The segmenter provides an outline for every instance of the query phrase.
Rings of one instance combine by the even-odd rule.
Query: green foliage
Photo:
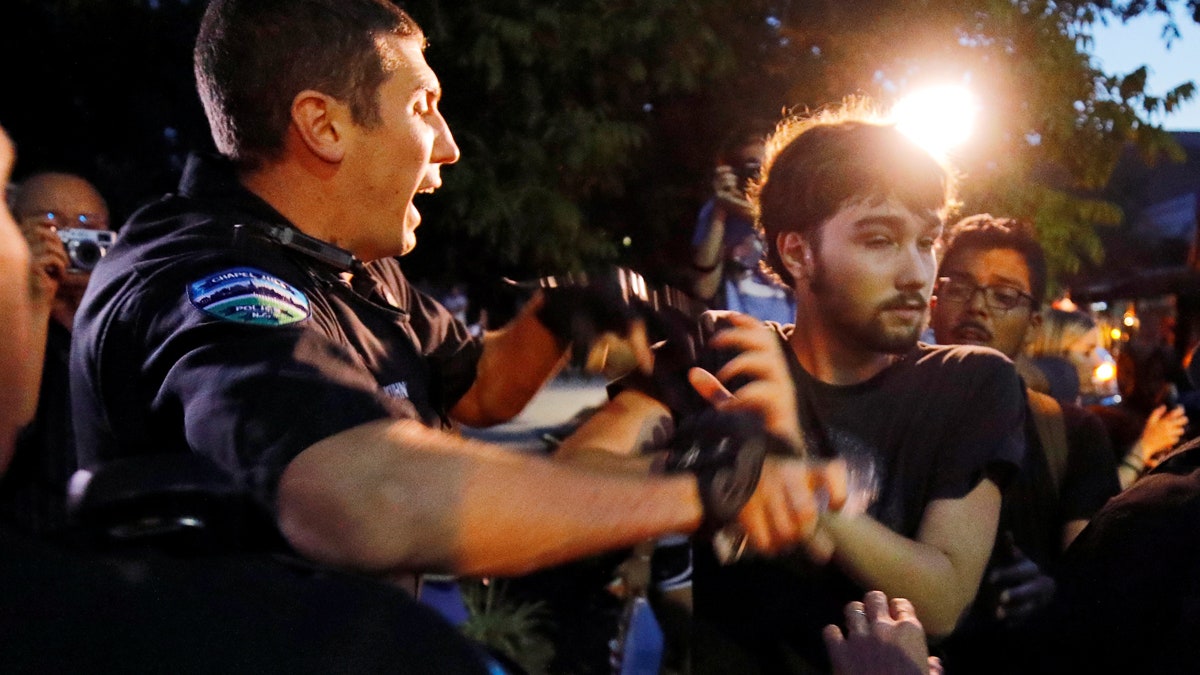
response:
[[[647,112],[659,98],[694,92],[715,75],[733,69],[731,49],[704,20],[702,4],[667,1],[555,3],[508,0],[501,2],[469,2],[410,8],[426,28],[431,44],[428,56],[446,86],[444,109],[463,151],[463,164],[448,171],[439,225],[478,239],[504,263],[541,271],[558,271],[616,258],[618,238],[630,216],[619,208],[631,191],[644,189],[637,167],[653,128]]]
[[[432,5],[420,19],[430,31],[432,61],[447,84],[446,110],[465,152],[462,165],[448,171],[444,227],[479,239],[504,262],[546,272],[615,258],[621,233],[652,241],[648,249],[661,256],[660,246],[687,229],[703,198],[709,159],[724,136],[742,120],[776,118],[780,110],[816,108],[856,92],[886,103],[926,81],[964,81],[981,94],[984,107],[976,142],[955,158],[965,177],[966,202],[969,208],[1032,217],[1051,245],[1053,270],[1064,274],[1103,256],[1094,228],[1121,222],[1118,208],[1090,199],[1106,183],[1125,145],[1135,143],[1147,158],[1180,159],[1180,148],[1154,121],[1194,95],[1195,85],[1186,82],[1159,96],[1146,93],[1146,68],[1123,74],[1101,73],[1088,58],[1093,24],[1169,9],[1170,3],[1054,2],[1047,0],[921,0],[901,4],[886,0],[691,0],[537,2],[533,0],[473,1]],[[1175,30],[1169,14],[1163,13],[1165,39]]]
[[[529,673],[545,673],[555,655],[554,645],[542,634],[548,612],[544,602],[514,604],[505,597],[504,580],[491,579],[484,581],[464,581],[461,585],[470,616],[461,629],[466,636],[507,656]]]
[[[1164,41],[1178,40],[1177,9],[1200,18],[1200,0],[701,0],[431,0],[405,4],[429,36],[428,59],[444,83],[444,111],[464,154],[461,163],[444,171],[446,185],[437,198],[423,201],[422,249],[405,264],[419,277],[557,272],[615,260],[659,271],[682,258],[694,217],[707,194],[713,154],[739,127],[775,121],[782,110],[812,109],[860,92],[884,103],[927,81],[963,81],[980,93],[984,106],[975,141],[955,158],[966,178],[966,201],[970,208],[1036,217],[1040,231],[1063,246],[1054,254],[1056,270],[1063,273],[1100,254],[1093,227],[1114,221],[1114,210],[1087,202],[1105,185],[1124,147],[1134,143],[1148,160],[1178,160],[1182,152],[1156,122],[1196,93],[1194,83],[1182,83],[1164,93],[1147,93],[1145,68],[1126,73],[1102,73],[1089,58],[1092,26],[1146,14],[1162,19]],[[24,164],[93,165],[107,193],[118,192],[120,206],[168,187],[185,148],[207,148],[207,131],[191,88],[190,43],[203,3],[193,0],[11,0],[0,14],[26,29],[3,47],[10,63],[29,63],[0,105],[0,117],[20,143]]]

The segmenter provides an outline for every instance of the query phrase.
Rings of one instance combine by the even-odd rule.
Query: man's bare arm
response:
[[[513,321],[502,328],[485,334],[482,353],[473,385],[451,410],[451,417],[459,422],[473,426],[489,426],[507,421],[518,414],[539,390],[559,369],[565,361],[566,353],[557,340],[534,315],[543,301],[540,295],[529,302]]]
[[[695,481],[690,475],[653,477],[591,469],[508,452],[485,444],[461,439],[406,421],[379,421],[348,430],[311,446],[292,461],[280,481],[278,503],[279,521],[286,538],[303,554],[329,564],[378,573],[409,570],[440,570],[473,575],[516,575],[674,531],[690,532],[698,527],[703,515]]]
[[[628,390],[622,392],[593,415],[559,446],[554,459],[600,468],[635,471],[645,474],[649,472],[653,455],[647,454],[664,448],[675,431],[671,414],[663,404],[641,392]]]
[[[1063,538],[1062,549],[1065,551],[1079,534],[1088,526],[1089,519],[1074,519],[1065,524],[1063,530]]]
[[[482,355],[477,367],[476,381],[451,411],[451,417],[460,422],[474,426],[487,426],[507,421],[519,413],[538,391],[566,362],[568,355],[563,343],[578,336],[557,335],[544,324],[539,312],[548,300],[540,292],[527,304],[516,318],[502,329],[485,335]],[[579,288],[575,294],[556,297],[558,313],[565,312],[572,315],[568,323],[593,323],[596,332],[586,337],[590,351],[588,369],[614,376],[639,368],[648,373],[653,362],[643,322],[627,314],[632,311],[620,304],[626,302],[620,297],[606,298],[600,290],[590,300],[585,299],[590,289]],[[577,306],[570,301],[578,297],[581,301]]]
[[[865,515],[846,517],[831,512],[821,522],[835,544],[834,560],[846,573],[863,587],[882,590],[886,595],[906,597],[914,603],[930,635],[943,636],[951,632],[976,593],[994,541],[1000,508],[1000,492],[995,484],[985,479],[963,498],[936,500],[927,505],[916,540],[906,538]]]

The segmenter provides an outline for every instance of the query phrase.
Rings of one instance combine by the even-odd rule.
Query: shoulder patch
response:
[[[282,326],[302,321],[310,316],[309,300],[302,291],[278,278],[255,268],[239,267],[226,270],[188,284],[188,298],[195,307],[216,318],[237,323],[268,326]]]

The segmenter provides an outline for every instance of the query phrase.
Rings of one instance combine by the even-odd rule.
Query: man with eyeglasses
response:
[[[42,367],[31,379],[40,383],[36,412],[30,411],[33,421],[21,433],[9,472],[0,483],[0,517],[30,532],[44,535],[66,525],[65,500],[67,482],[76,467],[68,390],[70,341],[74,317],[91,276],[89,259],[79,253],[85,249],[75,246],[73,255],[62,237],[87,242],[94,231],[109,231],[108,205],[95,187],[83,177],[67,173],[47,172],[31,175],[19,184],[12,196],[12,212],[30,247],[32,260],[29,289],[34,314],[35,352],[28,354],[28,365]],[[101,251],[92,243],[91,254],[98,257]]]
[[[1063,552],[1105,502],[1119,491],[1109,440],[1099,419],[1085,410],[1029,390],[1025,425],[1026,453],[1019,475],[1005,492],[995,548],[971,616],[947,647],[947,667],[969,673],[1022,672],[1031,667],[1027,629],[1031,618],[1044,609],[1055,594],[1054,576]],[[1029,224],[1011,219],[978,214],[959,221],[948,235],[932,305],[931,324],[938,343],[989,346],[1015,360],[1042,320],[1039,311],[1045,293],[1047,272],[1044,253]]]

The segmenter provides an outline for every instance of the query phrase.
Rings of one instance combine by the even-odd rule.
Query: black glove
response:
[[[647,332],[654,343],[654,367],[651,375],[631,374],[625,379],[625,386],[638,389],[669,407],[678,427],[682,421],[711,407],[695,390],[687,379],[688,370],[695,365],[715,374],[726,364],[738,355],[737,350],[727,349],[718,350],[706,345],[707,338],[731,326],[724,314],[704,313],[698,325],[697,320],[677,313],[652,312],[646,311]],[[725,384],[730,391],[736,391],[752,380],[743,374]]]
[[[787,453],[787,444],[767,433],[758,417],[744,412],[725,412],[709,409],[686,420],[681,426],[663,463],[664,470],[669,473],[688,471],[696,476],[705,517],[702,529],[714,531],[733,521],[756,489],[767,453]]]
[[[565,346],[572,345],[573,360],[580,364],[584,362],[593,343],[600,335],[610,332],[627,337],[633,325],[641,316],[641,300],[625,293],[616,271],[579,276],[577,280],[567,277],[564,284],[541,288],[545,300],[536,314],[539,321]]]

